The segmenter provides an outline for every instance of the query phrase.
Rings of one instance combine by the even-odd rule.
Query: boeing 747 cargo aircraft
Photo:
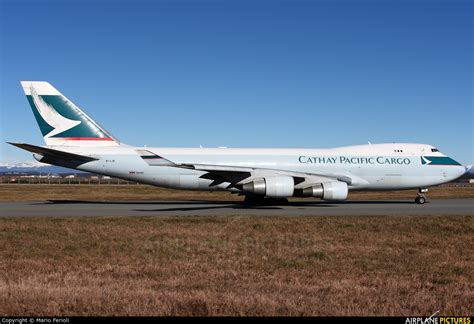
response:
[[[425,204],[427,187],[449,182],[463,175],[466,168],[431,145],[406,143],[372,144],[323,149],[227,148],[191,148],[139,147],[127,145],[118,140],[47,82],[33,81],[22,81],[22,86],[45,141],[46,147],[22,143],[9,143],[33,153],[34,158],[41,162],[162,187],[208,191],[223,190],[245,195],[245,201],[249,203],[261,203],[268,199],[285,199],[291,197],[315,197],[330,201],[347,200],[349,190],[386,190],[419,189],[415,202]]]

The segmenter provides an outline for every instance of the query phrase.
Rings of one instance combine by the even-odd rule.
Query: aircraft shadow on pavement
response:
[[[204,201],[200,200],[182,201],[98,201],[76,200],[47,200],[49,201],[38,203],[33,203],[33,205],[42,205],[46,204],[50,205],[85,204],[110,205],[160,205],[167,206],[172,205],[180,207],[152,209],[132,209],[135,211],[149,212],[156,211],[187,211],[200,210],[223,209],[244,209],[275,210],[282,209],[289,206],[301,206],[299,207],[316,205],[319,207],[336,207],[323,202],[301,202],[291,203],[284,205],[271,204],[257,205],[249,205],[242,202],[216,201]]]
[[[346,201],[331,203],[323,201],[313,201],[303,202],[305,201],[291,202],[284,204],[249,205],[242,202],[190,200],[184,201],[98,201],[76,200],[48,200],[47,202],[33,203],[35,205],[54,204],[52,205],[83,204],[112,205],[127,205],[131,206],[135,205],[152,206],[162,206],[166,208],[159,208],[143,209],[138,208],[132,210],[138,212],[162,212],[185,211],[212,210],[218,209],[251,210],[280,210],[293,207],[300,208],[305,208],[338,207],[354,205],[362,205],[366,204],[371,205],[398,204],[415,204],[410,201]]]
[[[190,207],[179,207],[156,209],[134,209],[134,211],[145,212],[156,212],[185,211],[208,210],[214,209],[257,210],[282,210],[288,207],[296,207],[299,209],[307,207],[308,208],[314,208],[340,207],[339,204],[349,205],[352,203],[346,202],[334,204],[330,204],[323,202],[294,202],[284,205],[270,205],[249,205],[242,203],[244,202],[230,204],[226,204],[218,203],[217,205],[213,202],[207,202],[203,203],[207,206],[197,207],[196,206]],[[414,204],[414,203],[403,201],[390,201],[380,202],[368,201],[364,202],[358,201],[352,204],[385,204],[389,203],[402,204]],[[180,205],[179,201],[178,203],[171,203],[175,205]],[[192,203],[192,205],[196,205],[196,203]]]
[[[194,211],[201,210],[224,209],[243,209],[274,210],[278,210],[283,209],[279,206],[244,206],[241,204],[231,204],[229,205],[210,206],[196,207],[177,207],[173,208],[153,209],[134,209],[134,211],[143,212],[162,212],[183,211]]]
[[[39,205],[46,204],[87,204],[110,205],[171,205],[169,204],[178,205],[188,205],[207,204],[205,205],[214,204],[220,204],[218,205],[233,203],[228,201],[205,201],[201,200],[197,201],[190,200],[182,201],[100,201],[78,200],[46,200],[48,201],[33,203]],[[236,204],[239,202],[235,202]]]
[[[197,205],[201,204],[206,205],[239,205],[245,207],[285,206],[329,206],[346,205],[369,204],[414,204],[414,202],[410,200],[363,200],[330,202],[324,201],[304,201],[290,202],[286,204],[271,203],[260,205],[252,205],[246,204],[242,201],[227,201],[205,200],[189,200],[149,201],[100,201],[78,200],[48,200],[44,202],[38,202],[32,203],[33,205],[52,204],[92,204],[115,205]]]
[[[211,202],[206,202],[205,205],[207,206],[197,207],[195,206],[191,207],[175,207],[171,208],[151,209],[134,209],[134,211],[143,212],[161,212],[184,211],[209,210],[214,209],[256,210],[283,210],[289,207],[295,207],[299,209],[308,208],[313,208],[342,207],[337,204],[329,204],[326,202],[313,202],[309,203],[301,202],[295,202],[284,205],[268,204],[270,205],[247,205],[242,202],[230,204],[218,204],[216,205]],[[415,204],[413,203],[404,201],[392,202],[375,202],[371,201],[367,202],[361,202],[359,201],[354,204],[385,204],[389,203],[402,204]],[[181,203],[171,203],[175,205],[179,205]],[[346,206],[351,204],[349,203],[344,203]],[[196,203],[192,204],[196,205]],[[212,206],[208,205],[212,204]]]

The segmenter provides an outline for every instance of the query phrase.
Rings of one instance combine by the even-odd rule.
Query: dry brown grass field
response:
[[[473,243],[474,218],[468,217],[215,217],[124,218],[0,218],[0,315],[389,315],[429,315],[438,310],[443,314],[469,315],[474,312]]]
[[[15,315],[310,315],[429,315],[439,310],[441,315],[471,315],[474,310],[474,218],[470,216],[380,216],[283,217],[197,217],[102,217],[50,218],[46,217],[0,218],[0,316]],[[242,199],[232,195],[168,191],[145,186],[80,186],[0,185],[1,200],[90,199],[152,199]],[[462,193],[472,198],[472,189],[433,189],[430,196],[457,196]],[[376,199],[378,194],[361,194],[355,199]],[[401,193],[411,199],[415,191]]]
[[[167,189],[144,185],[58,185],[36,184],[31,185],[25,184],[0,184],[0,201],[36,201],[51,200],[83,200],[91,201],[104,200],[204,200],[227,201],[242,201],[243,197],[225,192],[208,192],[190,191]],[[349,200],[396,199],[403,199],[414,200],[417,190],[407,190],[405,191],[367,192],[351,192],[349,195]],[[462,187],[436,187],[430,188],[428,195],[428,199],[447,198],[474,198],[474,186],[466,186]],[[301,200],[310,201],[310,198],[294,198],[290,200]]]

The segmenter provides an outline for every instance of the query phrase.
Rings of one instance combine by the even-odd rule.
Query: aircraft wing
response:
[[[349,186],[352,182],[352,180],[349,176],[330,174],[319,174],[299,172],[289,171],[274,169],[250,167],[219,165],[195,164],[176,164],[173,166],[177,167],[197,170],[206,172],[201,178],[213,180],[210,186],[214,186],[226,182],[230,183],[228,189],[259,178],[273,176],[289,176],[294,178],[295,184],[295,188],[305,187],[312,184],[335,181],[339,181],[347,183]]]

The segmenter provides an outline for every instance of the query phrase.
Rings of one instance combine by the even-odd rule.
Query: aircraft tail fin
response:
[[[21,81],[21,84],[45,141],[48,146],[117,146],[121,143],[107,131],[86,114],[70,100],[63,95],[48,82],[38,81]]]

